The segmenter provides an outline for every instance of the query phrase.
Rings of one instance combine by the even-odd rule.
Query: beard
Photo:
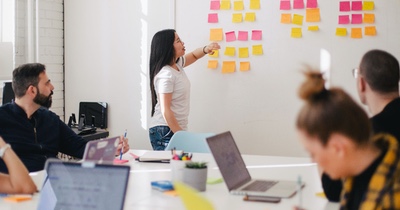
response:
[[[43,107],[48,108],[50,108],[52,104],[52,98],[51,96],[53,95],[53,91],[51,91],[51,92],[48,96],[41,94],[38,90],[38,92],[34,99],[32,100],[37,104],[38,104]]]

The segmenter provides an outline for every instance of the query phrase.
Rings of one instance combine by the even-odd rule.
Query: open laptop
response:
[[[65,162],[55,159],[50,159],[46,162],[45,169],[46,173],[42,188],[40,192],[40,198],[37,210],[53,210],[57,209],[70,210],[108,210],[113,209],[122,210],[124,206],[125,198],[130,171],[130,165],[120,165],[98,164],[91,162]]]
[[[85,161],[92,161],[100,163],[110,162],[111,164],[115,158],[115,153],[117,149],[119,142],[119,136],[115,136],[117,137],[113,137],[99,140],[89,141],[86,145],[83,157],[84,162]]]
[[[230,131],[229,131],[210,137],[206,138],[207,142],[221,173],[230,193],[240,195],[254,195],[274,197],[287,198],[292,196],[299,188],[299,184],[295,181],[262,180],[256,180],[252,179],[248,171],[237,146]],[[301,187],[303,187],[305,183],[301,183]]]

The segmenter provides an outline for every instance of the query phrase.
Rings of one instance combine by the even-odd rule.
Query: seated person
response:
[[[298,116],[296,124],[301,143],[310,154],[312,158],[327,175],[334,179],[344,179],[341,200],[341,209],[400,209],[400,179],[399,148],[397,140],[389,134],[378,134],[371,138],[371,125],[367,115],[364,111],[349,95],[339,88],[325,89],[322,75],[317,71],[307,71],[307,79],[300,88],[299,95],[305,102]]]
[[[19,194],[31,194],[37,192],[37,188],[30,176],[28,171],[24,165],[19,158],[15,154],[10,146],[4,142],[4,141],[0,136],[0,157],[4,162],[8,170],[9,174],[0,173],[0,193]]]
[[[30,172],[43,170],[45,162],[48,158],[55,158],[59,152],[78,158],[82,158],[87,141],[73,131],[54,113],[48,109],[51,105],[54,86],[52,84],[46,73],[45,66],[39,63],[29,63],[17,67],[13,72],[12,85],[15,96],[15,101],[4,105],[0,107],[0,134],[7,143],[10,144],[15,152]],[[121,137],[116,155],[120,154],[121,148],[126,153],[129,149],[128,139]],[[0,160],[0,172],[7,172],[4,162]]]

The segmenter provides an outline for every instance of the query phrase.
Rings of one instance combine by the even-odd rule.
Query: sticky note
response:
[[[317,8],[318,7],[317,0],[307,0],[306,7],[307,8]]]
[[[367,11],[374,10],[374,2],[372,1],[364,1],[363,4],[362,10]]]
[[[218,13],[211,13],[209,14],[208,15],[208,23],[218,23]]]
[[[246,31],[238,31],[238,40],[243,41],[247,41],[248,39],[248,32]]]
[[[244,10],[244,5],[243,1],[234,1],[234,10],[237,11]]]
[[[318,31],[319,29],[319,27],[317,26],[308,26],[308,30],[311,31]]]
[[[339,15],[338,25],[339,24],[349,24],[350,22],[350,20],[349,15]]]
[[[213,50],[213,53],[209,53],[208,56],[211,57],[215,58],[219,57],[219,50]]]
[[[256,18],[256,14],[253,12],[247,12],[249,13],[245,13],[245,21],[250,22],[254,22]]]
[[[234,56],[235,54],[235,47],[226,47],[225,50],[224,55],[230,56]]]
[[[2,199],[6,200],[4,201],[16,202],[20,202],[30,200],[32,199],[32,195],[12,195],[8,196]]]
[[[250,62],[240,62],[240,71],[249,71],[250,69]]]
[[[262,31],[260,30],[252,30],[252,35],[251,40],[261,40],[262,38]]]
[[[376,36],[376,27],[374,26],[366,26],[365,29],[365,35],[372,36]]]
[[[227,32],[225,33],[226,37],[226,41],[229,42],[236,41],[236,36],[234,31],[229,31],[231,32]]]
[[[363,21],[362,17],[362,14],[352,14],[351,23],[354,24],[362,24],[362,19]]]
[[[280,3],[280,10],[290,10],[291,8],[290,1],[288,0],[281,0]]]
[[[197,191],[190,187],[180,182],[174,182],[174,188],[177,192],[184,203],[185,209],[196,210],[202,210],[206,209],[210,210],[214,210],[212,203],[198,193]]]
[[[261,55],[263,54],[263,50],[262,45],[253,45],[252,48],[252,54],[255,55]]]
[[[129,152],[129,156],[130,154],[134,159],[138,159],[140,157],[131,152]]]
[[[210,4],[210,10],[220,10],[220,1],[219,0],[217,1],[211,1]]]
[[[218,66],[218,60],[209,60],[208,63],[207,68],[212,69],[216,69]]]
[[[336,28],[336,33],[334,33],[338,36],[347,36],[347,29],[345,28]]]
[[[222,73],[233,73],[235,72],[235,68],[236,66],[235,61],[223,61],[222,66]]]
[[[370,13],[364,13],[364,15],[363,22],[366,23],[371,24],[375,23],[375,15]]]
[[[215,29],[210,29],[210,41],[222,41],[223,39],[223,32],[222,28],[213,28]]]
[[[282,13],[281,16],[281,23],[283,23],[290,24],[291,22],[291,14],[289,13]]]
[[[303,15],[295,14],[293,15],[293,19],[292,23],[298,25],[303,25]]]
[[[301,38],[302,36],[302,29],[300,28],[292,28],[291,33],[291,37],[294,38]]]
[[[362,9],[362,1],[352,1],[351,3],[352,7],[352,11],[361,11]]]
[[[340,10],[341,12],[350,11],[350,2],[348,1],[343,1],[341,2],[340,3]]]
[[[304,1],[302,0],[294,0],[293,3],[293,8],[296,9],[304,9]]]
[[[362,38],[362,28],[351,28],[351,38]]]
[[[115,164],[121,164],[129,162],[129,160],[121,159],[122,160],[118,159],[114,159],[113,162]]]
[[[315,194],[317,195],[315,196],[319,197],[326,198],[326,196],[324,192],[319,192]]]
[[[223,182],[223,178],[219,177],[221,178],[214,178],[211,177],[207,178],[207,179],[206,183],[209,184],[215,184],[222,183]]]
[[[260,8],[260,0],[250,0],[250,7],[249,8],[253,10],[259,10]]]
[[[249,52],[248,47],[240,47],[239,50],[239,58],[248,58],[249,56]]]
[[[235,23],[240,23],[244,20],[243,19],[242,13],[236,13],[232,14],[232,22]]]
[[[220,3],[220,10],[229,10],[231,8],[231,4],[230,0],[222,0]]]
[[[312,9],[306,9],[306,22],[320,22],[320,10],[319,8],[316,8]]]
[[[175,190],[168,190],[170,191],[165,191],[162,193],[169,196],[173,196],[174,197],[179,195],[177,191]]]

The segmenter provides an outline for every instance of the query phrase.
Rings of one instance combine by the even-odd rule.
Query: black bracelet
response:
[[[205,52],[205,48],[208,46],[204,46],[203,49],[203,53],[206,54],[208,53]]]

